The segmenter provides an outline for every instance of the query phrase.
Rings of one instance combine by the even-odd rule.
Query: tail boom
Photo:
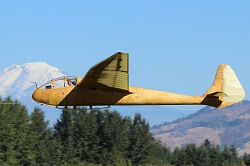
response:
[[[130,86],[129,88],[130,94],[120,99],[115,105],[199,105],[203,101],[203,97],[201,96],[191,96],[180,94],[173,93],[169,92],[165,92],[156,90],[147,89],[135,87]]]
[[[191,96],[180,94],[173,93],[147,89],[135,87],[129,87],[130,94],[127,95],[120,99],[115,105],[206,105],[218,108],[222,108],[241,101],[245,98],[245,92],[236,75],[232,69],[228,66],[223,64],[218,67],[213,85],[211,87],[203,96]]]

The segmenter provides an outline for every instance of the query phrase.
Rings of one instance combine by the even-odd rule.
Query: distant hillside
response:
[[[237,104],[228,107],[223,109],[217,109],[209,107],[206,107],[195,113],[184,118],[178,120],[171,123],[168,123],[154,127],[151,131],[155,136],[156,138],[161,140],[161,141],[172,149],[177,146],[181,147],[188,143],[194,143],[200,145],[204,140],[208,138],[212,142],[216,144],[222,145],[227,144],[229,145],[234,144],[238,149],[241,155],[245,152],[250,153],[250,101],[244,101]]]

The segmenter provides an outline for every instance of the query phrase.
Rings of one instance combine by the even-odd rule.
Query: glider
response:
[[[223,64],[218,67],[213,85],[210,88],[203,96],[191,96],[155,90],[147,89],[131,86],[129,86],[129,57],[128,53],[118,52],[113,55],[89,69],[89,70],[83,78],[79,77],[69,77],[67,76],[53,79],[39,87],[33,92],[32,97],[36,102],[46,105],[57,107],[62,106],[66,108],[69,106],[77,107],[78,106],[97,106],[126,105],[206,105],[218,108],[222,108],[241,101],[245,98],[245,92],[234,71],[227,65]]]

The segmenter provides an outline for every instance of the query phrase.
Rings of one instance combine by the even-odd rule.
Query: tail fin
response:
[[[213,85],[211,87],[203,96],[204,96],[204,100],[202,101],[202,105],[203,104],[218,108],[222,108],[241,101],[243,100],[245,96],[245,92],[242,86],[235,73],[228,65],[223,64],[218,67]]]

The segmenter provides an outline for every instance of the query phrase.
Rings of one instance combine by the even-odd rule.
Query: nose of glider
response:
[[[38,87],[33,93],[32,96],[33,100],[35,100],[37,102],[41,102],[41,91]]]

